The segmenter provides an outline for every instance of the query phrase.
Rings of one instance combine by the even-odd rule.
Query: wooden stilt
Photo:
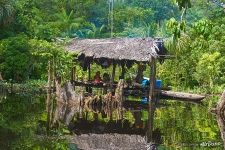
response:
[[[91,81],[91,64],[89,62],[88,67],[88,81]]]
[[[121,66],[122,68],[121,79],[125,79],[125,62],[122,62]]]
[[[88,69],[88,81],[91,81],[91,64],[89,60]],[[92,93],[91,87],[88,87],[88,93]]]
[[[113,67],[111,80],[110,85],[110,90],[112,93],[113,89],[113,85],[115,76],[115,72],[116,66],[115,61],[113,61]]]
[[[71,81],[73,84],[74,78],[74,68],[72,68],[71,71]]]
[[[76,67],[73,67],[73,82],[74,80],[75,82],[76,80]],[[73,83],[74,90],[75,90],[75,86],[74,82]]]
[[[149,111],[148,128],[149,129],[147,133],[148,141],[148,142],[152,142],[153,140],[152,134],[153,128],[153,124],[154,110],[155,94],[155,88],[156,76],[155,78],[156,74],[156,62],[155,58],[152,57],[151,59],[150,66],[150,84],[149,99],[149,109],[148,113]]]
[[[150,102],[153,101],[154,103],[155,99],[155,91],[154,93],[155,89],[156,77],[156,62],[155,58],[152,57],[150,64],[150,84],[149,99],[149,105],[151,104]]]
[[[154,108],[155,110],[154,106],[154,102],[152,101],[149,102],[152,104],[150,104],[148,112],[148,116],[147,129],[148,129],[147,132],[147,142],[152,144],[153,140],[153,135],[154,123],[153,125],[154,119]]]

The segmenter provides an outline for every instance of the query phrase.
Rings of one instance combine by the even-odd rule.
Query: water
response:
[[[45,95],[40,96],[28,95],[10,95],[3,92],[0,98],[0,150],[15,149],[70,149],[74,150],[79,149],[137,149],[148,149],[151,145],[145,141],[152,141],[153,145],[159,149],[166,150],[175,149],[190,150],[194,149],[198,150],[212,149],[219,150],[223,149],[220,133],[216,119],[212,114],[208,113],[208,109],[205,105],[183,102],[165,100],[161,100],[157,108],[148,110],[146,105],[141,105],[134,103],[126,103],[123,108],[114,108],[94,106],[84,108],[71,105],[70,106],[62,103],[55,103],[51,110],[46,111],[45,103],[46,99]],[[50,131],[46,126],[50,120]],[[51,115],[47,115],[48,111]],[[154,112],[154,116],[150,115]]]

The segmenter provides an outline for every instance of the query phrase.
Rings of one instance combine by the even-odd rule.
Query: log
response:
[[[162,98],[171,99],[179,99],[184,100],[195,101],[199,101],[199,102],[205,98],[206,97],[201,95],[195,94],[193,94],[181,92],[167,91],[162,90],[161,92],[161,96]]]

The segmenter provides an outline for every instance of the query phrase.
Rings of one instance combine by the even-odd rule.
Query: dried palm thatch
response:
[[[151,38],[114,38],[110,39],[74,39],[66,48],[68,51],[77,53],[81,55],[82,54],[86,56],[84,57],[91,57],[95,59],[105,58],[109,59],[118,60],[129,60],[142,62],[146,62],[151,61],[152,57],[156,58],[160,56],[161,55],[163,50],[162,47],[162,40],[161,42],[155,39]]]

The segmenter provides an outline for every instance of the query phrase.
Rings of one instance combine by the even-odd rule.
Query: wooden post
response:
[[[73,87],[75,91],[75,87],[76,75],[76,67],[74,65],[73,70]]]
[[[155,109],[154,106],[154,102],[152,101],[150,102],[151,104],[148,111],[148,115],[147,130],[147,143],[153,144],[153,136],[154,122],[154,113]]]
[[[72,66],[71,73],[71,83],[73,83],[74,79],[74,68]]]
[[[89,60],[88,69],[88,81],[91,81],[91,64]],[[92,93],[90,92],[92,91],[90,86],[88,86],[88,93]]]
[[[154,110],[155,94],[155,88],[156,76],[155,78],[156,74],[156,61],[154,57],[152,57],[150,63],[150,83],[149,100],[149,109],[148,113],[149,111],[148,127],[149,129],[147,133],[148,141],[148,142],[152,142],[153,140],[152,134],[153,128],[153,124]]]
[[[125,79],[125,62],[122,61],[121,67],[122,67],[121,79]]]
[[[74,76],[75,72],[74,74],[75,70],[74,67],[72,67],[71,72],[71,81],[70,81],[73,86],[73,90],[75,90],[75,82],[74,84],[75,78]]]
[[[155,90],[156,76],[156,61],[154,57],[152,57],[150,64],[150,84],[149,99],[149,105],[151,104],[150,102],[153,101],[154,103],[155,99]]]
[[[111,81],[110,85],[111,83],[110,88],[112,89],[110,89],[112,93],[113,89],[113,85],[114,83],[115,73],[116,65],[114,59],[113,61],[113,65],[112,76]]]
[[[88,81],[91,81],[91,64],[89,62],[88,67]]]

